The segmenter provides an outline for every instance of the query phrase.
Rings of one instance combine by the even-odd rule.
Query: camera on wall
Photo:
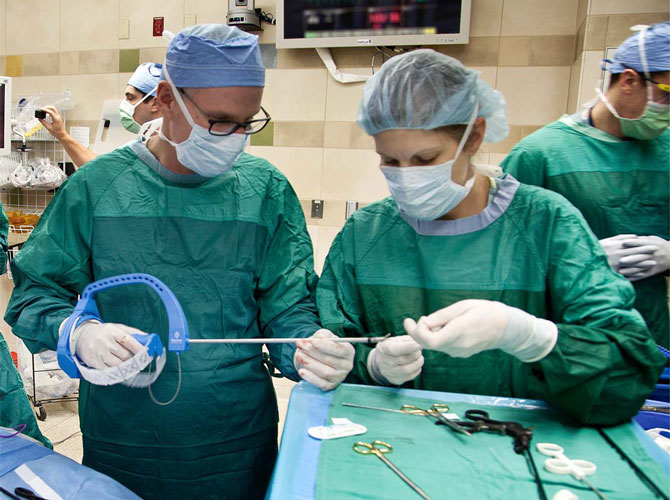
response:
[[[261,14],[260,9],[255,9],[254,4],[254,0],[229,0],[229,7],[227,17],[227,24],[230,26],[234,26],[245,31],[262,31],[261,24]]]

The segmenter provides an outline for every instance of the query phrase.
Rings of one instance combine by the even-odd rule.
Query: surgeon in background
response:
[[[312,246],[299,200],[284,175],[267,161],[243,152],[250,134],[260,132],[270,119],[261,106],[265,75],[257,36],[223,25],[198,25],[183,30],[170,41],[156,99],[161,116],[156,133],[89,162],[70,177],[47,208],[47,213],[13,263],[15,286],[5,318],[33,352],[56,348],[61,323],[72,313],[78,294],[92,281],[127,273],[147,273],[160,279],[174,292],[184,310],[192,338],[302,337],[299,350],[291,343],[267,345],[273,365],[293,381],[301,377],[326,391],[338,385],[351,370],[354,353],[352,345],[332,342],[334,334],[321,328],[316,311]],[[82,379],[79,398],[84,454],[82,463],[117,480],[145,499],[263,499],[277,455],[278,408],[270,375],[264,364],[261,345],[199,344],[178,356],[168,353],[164,369],[149,391],[124,385],[101,386]],[[101,293],[96,298],[104,325],[86,320],[75,328],[70,339],[76,354],[88,367],[102,371],[129,358],[142,347],[130,336],[138,330],[166,335],[167,327],[163,304],[149,287],[132,286]],[[174,402],[161,406],[174,395],[181,384]]]
[[[140,125],[160,117],[159,108],[156,102],[156,91],[160,79],[162,64],[147,62],[140,64],[129,80],[125,90],[125,98],[119,106],[119,112],[122,125],[129,132],[136,134],[140,131]],[[53,137],[57,139],[72,160],[75,166],[79,167],[98,156],[95,152],[87,148],[75,139],[66,131],[62,118],[54,106],[41,108],[49,115],[50,120],[42,119],[40,121]]]
[[[634,291],[629,282],[610,268],[605,254],[579,212],[561,196],[538,187],[522,185],[510,175],[491,178],[487,168],[473,165],[473,158],[483,141],[498,142],[508,134],[503,96],[455,59],[431,50],[418,50],[391,59],[366,83],[356,121],[374,139],[391,195],[354,213],[333,242],[318,285],[317,302],[323,326],[343,336],[393,333],[393,337],[373,347],[357,344],[354,368],[347,381],[482,395],[544,399],[585,424],[616,424],[634,416],[653,387],[665,363],[639,313],[633,309]]]
[[[605,61],[611,76],[609,86],[604,94],[597,89],[598,96],[575,115],[566,115],[532,134],[516,145],[502,164],[504,169],[522,182],[544,187],[561,194],[579,209],[605,250],[612,268],[632,282],[637,294],[635,305],[645,320],[657,343],[670,349],[670,330],[667,275],[670,264],[670,107],[670,21],[643,28],[622,43],[611,61]]]
[[[41,433],[26,393],[19,373],[14,364],[7,343],[0,331],[0,427],[12,428],[25,424],[22,433],[39,441],[46,446],[52,448],[51,442]],[[7,217],[0,204],[0,275],[5,274],[8,245],[7,241],[9,224]],[[0,445],[0,455],[3,450]],[[0,435],[5,433],[0,430]]]

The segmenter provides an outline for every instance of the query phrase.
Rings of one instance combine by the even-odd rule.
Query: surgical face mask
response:
[[[652,89],[649,82],[650,76],[644,46],[644,39],[647,27],[643,27],[639,37],[639,48],[641,60],[646,78],[645,82],[647,93],[647,102],[644,111],[640,117],[633,119],[621,117],[614,107],[599,88],[595,89],[598,97],[612,114],[619,120],[622,134],[626,137],[641,140],[650,140],[657,137],[670,127],[670,105],[654,102],[652,96]]]
[[[136,134],[140,131],[140,125],[134,118],[134,113],[137,107],[138,106],[147,99],[153,97],[149,92],[144,97],[134,104],[131,103],[124,99],[119,106],[119,113],[122,126],[131,133]]]
[[[208,129],[196,124],[186,106],[178,90],[172,82],[165,66],[163,67],[167,80],[171,87],[179,108],[191,127],[191,132],[188,138],[180,143],[176,143],[166,137],[160,128],[159,136],[175,148],[179,162],[189,169],[204,177],[214,177],[222,174],[231,169],[242,153],[247,143],[249,137],[245,134],[232,134],[228,136],[215,136],[209,133]]]
[[[477,105],[459,144],[454,158],[440,165],[428,166],[397,167],[381,166],[381,170],[387,181],[392,196],[401,210],[411,217],[422,220],[435,220],[452,210],[470,193],[475,180],[475,176],[469,179],[464,186],[452,181],[453,165],[459,157],[471,132],[478,110]]]

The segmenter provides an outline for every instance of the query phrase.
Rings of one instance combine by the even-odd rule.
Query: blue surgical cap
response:
[[[140,64],[127,83],[145,94],[150,94],[156,97],[156,88],[159,82],[162,69],[162,64],[148,62]]]
[[[370,136],[391,129],[435,129],[443,126],[468,123],[478,104],[477,116],[485,118],[487,123],[485,139],[488,143],[502,141],[510,133],[506,118],[504,97],[479,78],[479,73],[466,67],[457,59],[429,49],[419,49],[390,59],[366,83],[358,111],[357,122]]]
[[[649,26],[644,35],[644,46],[648,67],[649,73],[670,71],[670,22],[664,22]],[[613,73],[622,73],[625,69],[629,68],[641,73],[645,71],[640,52],[640,40],[641,32],[637,32],[628,38],[617,48],[609,69]]]
[[[243,86],[248,87],[265,87],[265,69],[262,60],[257,36],[226,25],[216,24],[205,24],[189,27],[179,32],[170,42],[167,48],[165,65],[171,79],[176,87],[196,88],[227,87]],[[166,80],[163,72],[161,79]]]

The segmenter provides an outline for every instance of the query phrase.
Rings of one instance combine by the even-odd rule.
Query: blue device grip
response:
[[[86,286],[73,312],[64,323],[64,330],[59,338],[57,356],[60,367],[70,378],[79,378],[80,374],[69,348],[70,334],[78,324],[86,320],[95,319],[102,322],[97,306],[93,298],[97,293],[115,287],[133,284],[144,284],[150,286],[158,295],[164,304],[168,317],[169,339],[168,350],[179,352],[187,350],[189,334],[185,316],[177,298],[165,284],[151,275],[140,273],[135,273],[111,277],[96,281]],[[133,335],[142,345],[147,345],[149,354],[153,356],[161,355],[163,346],[157,334]]]

